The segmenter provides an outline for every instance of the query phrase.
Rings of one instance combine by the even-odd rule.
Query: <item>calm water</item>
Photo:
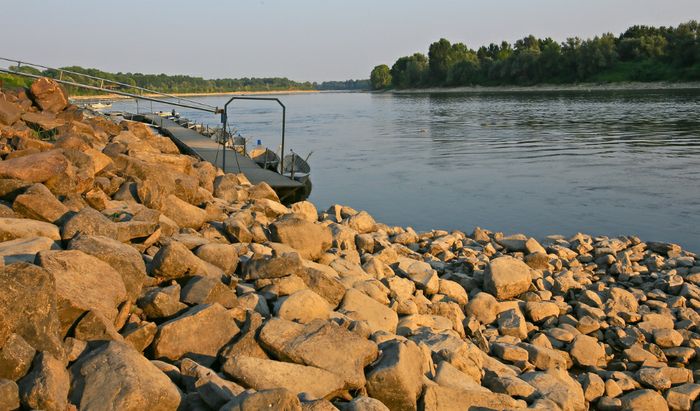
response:
[[[511,233],[520,232],[539,237],[551,234],[571,235],[579,231],[592,234],[637,235],[646,240],[676,242],[696,252],[700,251],[700,91],[619,91],[401,95],[358,93],[329,93],[280,96],[288,108],[287,147],[305,156],[311,150],[313,190],[311,199],[321,210],[337,202],[368,211],[379,221],[424,230],[436,228],[470,231],[476,226]],[[279,108],[275,104],[234,102],[229,118],[245,136],[262,139],[265,145],[279,147]],[[190,119],[217,124],[216,116],[178,110]],[[224,97],[202,98],[210,104],[223,106]],[[133,101],[114,108],[136,109]],[[152,108],[141,104],[141,110]]]

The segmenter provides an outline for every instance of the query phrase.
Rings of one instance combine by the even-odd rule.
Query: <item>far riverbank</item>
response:
[[[440,87],[418,88],[395,90],[387,90],[382,92],[400,94],[433,93],[459,93],[524,92],[545,92],[550,91],[554,92],[571,91],[624,91],[643,90],[647,91],[654,90],[677,90],[700,89],[700,82],[621,82],[619,83],[588,83],[566,84],[542,84],[530,86],[474,86],[452,87]]]
[[[319,93],[319,90],[277,90],[275,91],[246,91],[226,92],[204,93],[165,93],[172,96],[179,97],[204,97],[217,96],[240,95],[279,95],[294,94],[315,93]],[[69,99],[79,101],[100,99],[111,100],[122,100],[131,99],[131,97],[124,96],[116,94],[104,94],[100,95],[73,95]],[[144,94],[143,97],[163,97],[159,94]]]

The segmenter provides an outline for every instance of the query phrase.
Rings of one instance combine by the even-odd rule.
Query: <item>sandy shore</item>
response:
[[[318,90],[279,90],[277,91],[244,91],[232,92],[210,93],[167,93],[170,95],[178,97],[200,97],[217,96],[240,95],[278,95],[293,94],[314,93],[318,93]],[[78,101],[101,99],[102,100],[114,100],[131,99],[131,97],[124,96],[116,94],[105,94],[101,95],[90,95],[70,96],[70,99]],[[162,97],[162,95],[156,94],[144,94],[143,97]]]
[[[400,94],[429,93],[480,93],[503,92],[522,92],[575,91],[603,91],[626,90],[664,90],[671,89],[675,90],[692,89],[700,89],[700,82],[682,82],[678,83],[660,82],[623,82],[621,83],[583,83],[562,85],[554,84],[544,84],[529,86],[498,86],[488,87],[484,86],[462,87],[435,87],[415,89],[391,90],[385,92]]]

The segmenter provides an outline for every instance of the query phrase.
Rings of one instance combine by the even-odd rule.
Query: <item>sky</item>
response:
[[[631,25],[675,25],[692,19],[700,20],[700,0],[493,0],[487,1],[341,0],[170,0],[131,0],[109,1],[67,0],[0,0],[4,16],[0,25],[0,56],[54,67],[76,65],[111,71],[196,75],[205,78],[286,77],[299,81],[319,81],[368,78],[372,68],[379,64],[391,65],[399,57],[417,52],[427,53],[429,44],[443,37],[453,42],[463,42],[472,48],[503,40],[513,41],[530,34],[562,41],[572,36],[588,37],[607,32],[618,34]]]

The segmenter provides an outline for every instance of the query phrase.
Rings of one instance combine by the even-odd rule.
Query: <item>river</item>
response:
[[[339,93],[294,94],[279,96],[287,107],[286,147],[304,156],[313,151],[311,158],[313,189],[310,199],[320,210],[337,203],[368,211],[380,222],[423,230],[438,229],[470,231],[476,226],[506,233],[523,233],[540,238],[549,234],[636,235],[644,240],[673,242],[700,253],[700,90],[578,91],[407,94]],[[243,135],[277,150],[280,139],[280,106],[266,102],[235,101],[228,117]],[[185,117],[214,125],[220,120],[214,115],[177,109]],[[227,97],[201,97],[202,101],[222,107]],[[135,102],[118,102],[113,108],[135,111]],[[171,109],[141,102],[140,110]]]

